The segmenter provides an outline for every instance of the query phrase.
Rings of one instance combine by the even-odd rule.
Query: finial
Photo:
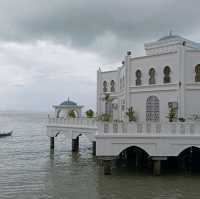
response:
[[[173,34],[173,32],[170,28],[169,32],[169,36],[172,36]]]

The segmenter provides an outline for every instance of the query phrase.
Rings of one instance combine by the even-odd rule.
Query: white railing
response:
[[[199,135],[200,137],[200,122],[176,122],[168,123],[170,122],[162,123],[157,123],[151,122],[153,123],[139,122],[97,122],[96,118],[59,118],[49,117],[48,120],[48,125],[59,126],[64,126],[80,128],[98,128],[98,134],[126,134],[147,135]]]
[[[127,123],[119,122],[114,122],[110,123],[106,122],[99,122],[98,125],[98,133],[101,134],[127,134],[148,135],[199,135],[200,137],[200,122],[183,122],[163,123],[141,123],[131,122]]]
[[[70,118],[64,119],[66,118],[61,118],[49,117],[48,120],[48,125],[64,126],[68,126],[85,127],[95,127],[93,128],[97,127],[96,120],[97,119],[91,118]]]

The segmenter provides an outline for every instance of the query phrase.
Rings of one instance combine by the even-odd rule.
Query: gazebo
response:
[[[68,118],[69,116],[69,112],[73,110],[76,115],[76,117],[81,117],[81,114],[83,106],[77,104],[76,102],[72,101],[68,98],[69,99],[63,102],[59,105],[53,105],[53,107],[55,110],[55,114],[57,118]]]

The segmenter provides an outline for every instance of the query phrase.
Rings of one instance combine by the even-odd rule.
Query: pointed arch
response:
[[[115,81],[113,80],[111,80],[110,84],[111,92],[115,92]]]
[[[104,80],[103,85],[103,92],[107,92],[108,89],[107,88],[108,85],[106,80],[105,82]]]
[[[135,73],[136,77],[136,83],[135,81],[136,85],[137,86],[138,86],[142,84],[141,78],[142,74],[141,70],[138,69]]]
[[[195,82],[200,82],[200,64],[199,64],[195,66]]]
[[[147,98],[146,105],[146,121],[154,122],[158,122],[160,119],[160,103],[158,97],[154,96],[150,96]]]
[[[165,66],[165,67],[163,71],[164,74],[163,83],[171,83],[171,75],[170,77],[171,70],[169,66]]]
[[[155,76],[156,72],[154,68],[151,68],[149,71],[149,84],[156,84],[156,81]]]

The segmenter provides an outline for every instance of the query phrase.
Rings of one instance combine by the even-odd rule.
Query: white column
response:
[[[130,82],[130,66],[131,52],[129,51],[128,50],[127,55],[125,58],[125,102],[126,100],[125,109],[125,113],[127,109],[128,108],[130,107],[130,96],[129,92]]]
[[[179,71],[178,70],[179,76],[179,89],[178,110],[178,117],[182,117],[185,118],[185,91],[184,93],[185,89],[185,79],[184,75],[185,63],[185,48],[181,43],[178,50],[179,67],[178,65]]]
[[[102,84],[101,79],[101,70],[99,67],[99,70],[97,72],[97,103],[96,101],[97,107],[97,115],[100,115],[101,113],[101,89],[102,87],[101,82]]]

